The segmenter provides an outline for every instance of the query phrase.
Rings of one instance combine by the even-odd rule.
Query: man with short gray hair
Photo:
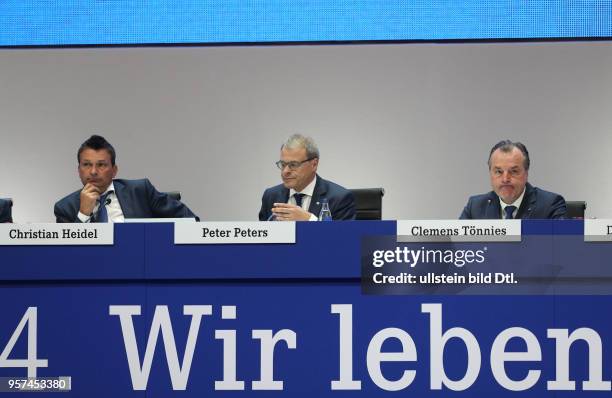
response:
[[[488,193],[470,197],[459,219],[521,219],[525,218],[536,219],[557,219],[564,218],[566,214],[566,204],[563,196],[534,187],[527,182],[530,163],[529,154],[524,144],[507,140],[503,140],[494,145],[490,152],[488,162],[492,191]]]
[[[316,174],[319,160],[319,151],[313,139],[295,133],[281,146],[280,160],[275,163],[281,171],[282,184],[266,189],[262,197],[262,205],[259,214],[259,220],[294,221],[317,221],[324,200],[328,202],[333,220],[355,220],[355,206],[353,194],[348,190],[337,184],[323,179]]]

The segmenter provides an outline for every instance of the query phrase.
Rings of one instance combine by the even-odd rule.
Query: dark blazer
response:
[[[113,181],[115,192],[125,218],[188,218],[192,217],[197,219],[197,216],[186,206],[181,202],[171,198],[167,194],[158,192],[148,179],[132,180],[115,179]],[[78,215],[80,207],[80,195],[81,189],[70,194],[57,202],[54,208],[57,223],[68,222],[80,222]]]
[[[11,208],[12,204],[9,200],[0,199],[0,223],[11,223],[12,221],[12,213]]]
[[[354,198],[352,192],[333,182],[322,179],[317,174],[317,179],[308,211],[318,217],[321,207],[320,199],[325,198],[328,200],[333,220],[355,220],[355,207]],[[287,203],[289,196],[289,189],[280,184],[276,186],[266,189],[262,197],[262,205],[259,214],[259,220],[264,221],[268,220],[272,214],[271,210],[274,203]]]
[[[565,217],[566,213],[566,204],[564,198],[558,194],[546,191],[533,186],[527,182],[523,200],[515,218],[520,219],[560,219]],[[470,197],[459,219],[501,219],[501,208],[498,196],[492,191],[485,194]]]

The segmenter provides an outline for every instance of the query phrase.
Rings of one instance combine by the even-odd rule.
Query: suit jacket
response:
[[[321,199],[326,198],[328,201],[333,220],[355,220],[355,208],[354,197],[352,192],[339,185],[321,178],[317,174],[317,179],[308,211],[318,217],[321,207]],[[281,184],[276,186],[266,189],[262,197],[262,205],[259,214],[259,220],[264,221],[268,220],[272,214],[271,210],[274,203],[288,203],[290,189]]]
[[[132,180],[115,179],[113,181],[115,192],[125,218],[188,218],[193,217],[198,219],[196,215],[186,206],[181,202],[171,198],[167,194],[158,192],[148,179]],[[80,194],[81,190],[77,190],[60,200],[55,204],[54,211],[57,223],[66,222],[80,222],[78,215],[80,207]]]
[[[533,186],[527,182],[523,199],[515,218],[520,219],[560,219],[565,217],[566,213],[566,204],[564,198],[558,194],[546,191]],[[497,194],[492,191],[489,193],[470,197],[459,219],[501,219],[501,208]]]
[[[9,200],[0,199],[0,223],[8,223],[12,222],[12,215],[11,208],[12,204]]]

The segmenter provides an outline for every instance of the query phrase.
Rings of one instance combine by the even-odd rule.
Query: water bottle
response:
[[[320,221],[332,221],[332,217],[331,212],[329,208],[329,204],[327,200],[328,199],[321,199],[321,210],[319,214],[318,219]]]

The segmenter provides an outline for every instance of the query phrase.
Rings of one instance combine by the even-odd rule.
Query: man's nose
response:
[[[511,179],[511,175],[509,171],[504,171],[502,175],[503,182],[504,181],[509,181]]]

